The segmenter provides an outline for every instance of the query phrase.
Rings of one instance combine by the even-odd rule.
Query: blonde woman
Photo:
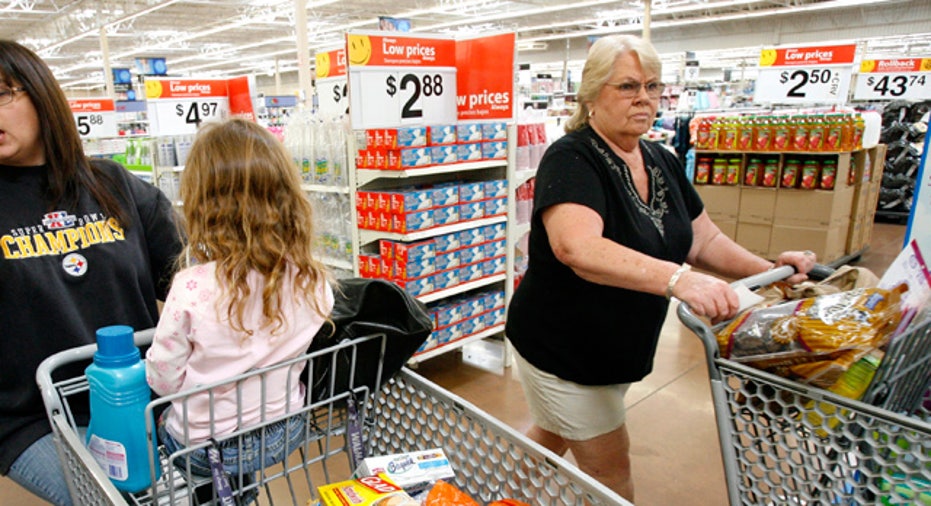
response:
[[[324,267],[311,253],[313,215],[288,152],[272,134],[253,122],[235,119],[203,126],[191,148],[181,180],[184,226],[189,242],[184,253],[188,263],[174,277],[151,348],[147,352],[148,383],[157,394],[165,395],[224,380],[302,355],[329,315],[335,301]],[[255,425],[268,420],[299,410],[304,404],[305,389],[299,379],[303,366],[270,372],[262,383],[257,376],[234,388],[218,388],[173,404],[162,416],[158,433],[170,452]],[[301,444],[304,432],[302,417],[290,417],[263,429],[222,443],[221,448],[227,473],[244,475],[280,461]],[[191,466],[198,474],[211,475],[205,450],[192,455]]]

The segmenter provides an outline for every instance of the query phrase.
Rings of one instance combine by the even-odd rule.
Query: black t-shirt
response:
[[[594,209],[604,220],[604,237],[651,256],[677,263],[683,263],[692,244],[691,222],[704,210],[700,199],[687,179],[677,158],[663,147],[642,140],[640,144],[650,183],[648,204],[639,198],[626,165],[590,127],[559,138],[545,153],[536,177],[534,203],[529,249],[529,268],[513,297],[508,310],[506,334],[520,354],[533,365],[566,380],[589,385],[603,385],[639,381],[651,371],[658,337],[669,305],[665,297],[588,282],[554,257],[541,217],[544,209],[560,203],[575,203]]]
[[[46,167],[0,167],[0,358],[0,474],[6,474],[10,466],[23,450],[51,430],[35,379],[36,369],[43,359],[59,351],[95,342],[95,329],[116,324],[130,325],[138,330],[154,327],[158,319],[157,300],[164,299],[181,243],[170,202],[157,188],[139,179],[114,162],[95,161],[114,180],[117,187],[113,189],[130,220],[128,225],[120,224],[105,214],[87,191],[83,191],[75,208],[48,210],[46,195]],[[64,368],[58,380],[82,375],[85,363]],[[73,406],[77,417],[87,406]]]

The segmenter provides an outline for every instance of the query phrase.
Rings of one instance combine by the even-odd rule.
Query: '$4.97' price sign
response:
[[[455,49],[455,41],[451,39],[376,35],[349,34],[347,43],[349,68],[350,112],[353,128],[388,128],[407,125],[451,124],[457,120]]]
[[[903,59],[863,60],[860,66],[860,70],[854,92],[854,100],[922,100],[931,99],[931,58],[905,58]]]
[[[145,84],[150,121],[154,135],[186,135],[195,133],[200,124],[206,121],[229,118],[230,112],[227,85],[226,80],[173,79],[161,79],[159,80],[146,80]]]

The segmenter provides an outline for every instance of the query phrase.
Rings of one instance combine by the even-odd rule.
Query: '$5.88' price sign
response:
[[[353,128],[387,128],[405,125],[453,124],[457,118],[456,95],[455,41],[452,39],[349,34],[348,39],[350,111]]]
[[[69,105],[72,111],[80,136],[85,139],[115,137],[119,136],[114,99],[69,99]]]
[[[856,45],[818,47],[774,49],[765,49],[761,52],[759,73],[754,98],[755,103],[809,104],[818,103],[839,103],[846,102]]]
[[[931,99],[931,58],[906,58],[902,59],[862,60],[860,70],[854,92],[854,99],[859,100],[922,100]]]
[[[145,84],[151,131],[155,135],[184,135],[196,133],[198,126],[206,121],[228,118],[230,113],[227,84],[226,80],[176,79],[161,79],[157,80],[146,80]]]

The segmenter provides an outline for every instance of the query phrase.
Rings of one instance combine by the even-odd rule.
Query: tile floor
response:
[[[672,312],[664,328],[652,374],[631,388],[628,394],[629,426],[632,438],[632,450],[637,506],[699,505],[708,506],[727,504],[724,479],[703,351],[697,338],[679,324]],[[450,353],[421,364],[416,371],[518,430],[524,430],[530,423],[520,385],[508,369],[493,371],[464,363],[461,353]],[[880,277],[901,249],[905,231],[903,224],[875,223],[870,247],[851,264],[869,268]],[[0,506],[38,506],[43,504],[6,478],[0,478]]]

